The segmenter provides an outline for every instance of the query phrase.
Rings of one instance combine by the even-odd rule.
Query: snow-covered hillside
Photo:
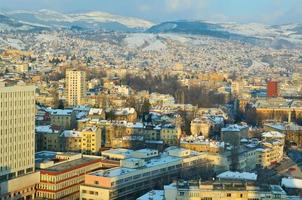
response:
[[[153,24],[152,22],[136,18],[130,17],[126,17],[110,14],[110,13],[94,11],[95,12],[79,13],[74,13],[68,14],[62,13],[55,11],[43,9],[38,11],[25,11],[21,10],[6,12],[5,15],[17,20],[21,20],[23,21],[45,25],[63,26],[81,25],[85,25],[85,27],[89,27],[89,25],[94,26],[104,23],[115,23],[130,28],[145,29],[150,28]]]

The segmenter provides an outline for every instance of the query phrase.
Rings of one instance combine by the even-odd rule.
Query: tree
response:
[[[61,98],[58,102],[58,109],[64,109],[64,103],[62,99]]]
[[[141,112],[142,114],[142,118],[144,122],[145,120],[145,118],[148,114],[149,116],[151,105],[152,104],[150,104],[148,99],[145,99],[142,106]]]

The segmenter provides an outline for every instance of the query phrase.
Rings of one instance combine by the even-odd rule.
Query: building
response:
[[[36,126],[35,130],[36,134],[35,137],[36,135],[35,141],[36,139],[36,151],[41,151],[45,150],[52,151],[60,151],[60,142],[59,137],[62,131],[61,132],[61,128],[55,126],[47,125],[43,125],[39,126]]]
[[[242,138],[247,138],[248,136],[248,126],[246,125],[234,124],[230,124],[232,125],[227,125],[227,126],[221,129],[221,139],[226,143],[228,143],[234,145],[239,145]]]
[[[64,130],[61,134],[59,138],[60,141],[61,151],[68,152],[81,152],[81,145],[82,139],[81,132],[73,130]]]
[[[83,184],[85,174],[102,168],[101,158],[93,156],[84,156],[80,154],[76,153],[61,153],[45,151],[36,153],[36,166],[40,171],[40,183],[38,184],[36,194],[37,198],[65,200],[74,200],[79,199],[79,192],[80,184]]]
[[[110,200],[121,199],[134,198],[135,196],[139,197],[142,192],[150,190],[156,186],[161,186],[166,183],[170,183],[174,179],[179,177],[184,171],[190,171],[190,177],[194,177],[199,176],[200,171],[196,169],[204,169],[207,162],[205,161],[199,153],[184,149],[174,148],[169,148],[165,154],[158,155],[158,152],[154,150],[146,149],[131,152],[131,157],[120,161],[120,167],[114,168],[107,170],[101,170],[85,175],[85,183],[81,185],[81,200],[86,199],[103,200],[112,199]]]
[[[264,124],[264,129],[267,131],[277,131],[284,134],[285,136],[285,141],[289,144],[296,146],[299,148],[302,148],[302,126],[297,125],[299,124],[291,123],[268,123]]]
[[[195,119],[191,121],[190,131],[193,136],[201,136],[201,135],[207,138],[210,136],[211,130],[212,130],[214,126],[212,122],[207,118],[195,118]]]
[[[276,81],[268,81],[267,86],[267,97],[278,97],[278,82]]]
[[[81,135],[82,136],[81,143],[81,147],[82,153],[86,154],[97,155],[98,155],[101,147],[102,142],[101,137],[101,129],[95,126],[91,127],[86,127],[86,128],[82,130]]]
[[[160,131],[160,139],[166,144],[170,146],[177,145],[178,145],[180,137],[182,132],[180,127],[177,127],[173,125],[163,125]]]
[[[196,137],[191,135],[191,136],[182,137],[180,140],[180,145],[181,147],[199,152],[205,152],[216,153],[223,152],[225,147],[225,146],[224,142],[222,142],[206,139],[202,136],[198,136]]]
[[[301,197],[302,193],[302,179],[292,178],[282,178],[281,183],[281,185],[287,193],[289,195],[297,195]]]
[[[70,70],[66,70],[66,83],[67,101],[68,105],[71,106],[80,105],[82,100],[86,95],[86,74],[84,71]]]
[[[61,127],[64,129],[70,130],[76,128],[76,112],[71,109],[49,109],[46,111],[50,113],[50,123],[53,125]]]
[[[193,181],[180,181],[171,184],[164,187],[165,200],[201,200],[199,199],[208,200],[219,200],[223,199],[242,200],[256,200],[260,199],[271,200],[284,200],[288,198],[284,190],[278,185],[261,185],[254,182],[237,181],[233,180],[234,181],[211,181],[207,182]]]
[[[35,186],[39,181],[39,174],[35,172],[35,164],[34,160],[35,146],[35,88],[31,86],[14,86],[10,87],[0,87],[0,167],[0,199],[19,199],[23,198],[34,199]]]

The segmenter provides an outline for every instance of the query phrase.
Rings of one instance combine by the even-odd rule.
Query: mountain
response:
[[[6,16],[19,21],[24,22],[57,28],[69,28],[74,27],[88,29],[102,29],[110,31],[138,31],[145,30],[151,27],[153,23],[145,20],[129,17],[125,17],[102,12],[73,13],[68,14],[62,13],[55,11],[47,10],[43,9],[38,11],[10,11],[4,13]]]
[[[218,23],[199,21],[173,21],[171,22],[165,22],[154,26],[147,30],[147,32],[152,33],[175,33],[188,34],[201,35],[219,38],[226,39],[234,40],[268,47],[279,48],[287,48],[302,47],[302,25],[296,24],[292,24],[276,26],[271,26],[260,24],[252,23],[248,24],[228,23]]]
[[[0,14],[0,32],[5,31],[36,31],[44,29],[48,29],[49,27],[44,26],[40,25],[23,22],[21,22],[17,20],[13,19],[2,14]]]

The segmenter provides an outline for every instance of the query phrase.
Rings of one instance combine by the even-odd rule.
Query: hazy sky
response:
[[[143,18],[155,22],[180,19],[199,19],[213,21],[255,22],[258,22],[270,24],[293,23],[302,23],[302,0],[0,0],[0,9],[20,9],[29,10],[48,9],[66,12],[91,11],[91,10],[104,11],[116,14]]]

